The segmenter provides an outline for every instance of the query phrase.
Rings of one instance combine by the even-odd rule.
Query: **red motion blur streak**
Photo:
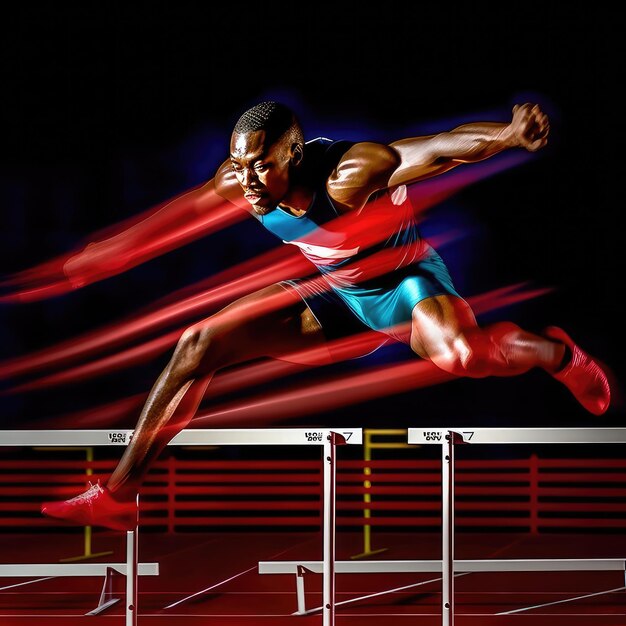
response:
[[[65,414],[60,416],[38,419],[25,424],[25,428],[49,429],[62,428],[72,429],[77,428],[92,429],[114,427],[126,422],[135,424],[141,409],[147,398],[147,393],[141,393],[87,409]]]
[[[120,345],[169,324],[179,322],[188,316],[205,314],[209,311],[231,302],[235,299],[280,280],[298,277],[311,271],[312,266],[298,251],[286,247],[274,250],[222,272],[195,286],[193,290],[217,282],[217,287],[192,295],[182,300],[174,294],[167,299],[173,298],[176,303],[154,310],[158,303],[151,305],[151,312],[83,335],[29,355],[6,361],[0,364],[0,378],[16,377],[39,370],[49,365],[61,366],[81,358],[85,358]]]
[[[106,230],[108,238],[91,243],[86,248],[54,259],[14,275],[3,282],[2,287],[15,287],[14,291],[0,298],[0,303],[14,303],[29,302],[60,295],[100,280],[113,276],[204,236],[221,230],[247,217],[248,213],[217,195],[211,185],[194,189],[169,203],[150,210]]]
[[[282,280],[298,278],[311,272],[313,265],[292,247],[286,246],[268,252],[224,271],[206,280],[168,296],[164,301],[174,303],[159,308],[159,303],[153,303],[148,314],[134,316],[130,319],[83,335],[35,353],[0,363],[0,379],[20,376],[40,370],[49,365],[57,367],[94,355],[101,351],[108,350],[172,323],[180,323],[191,316],[204,316],[242,296]],[[450,242],[458,236],[456,232],[442,233],[430,241],[433,246],[438,247]],[[372,245],[386,235],[385,230],[378,229]],[[217,285],[203,292],[197,290],[210,285]],[[182,300],[181,292],[193,294]],[[382,267],[374,267],[380,274]],[[358,221],[368,223],[364,218]]]
[[[281,250],[267,253],[260,258],[246,262],[219,274],[208,281],[214,284],[219,281],[230,281],[206,292],[192,296],[160,310],[84,336],[37,353],[9,361],[0,365],[0,377],[19,376],[42,368],[52,363],[56,366],[64,365],[80,357],[87,357],[103,350],[110,350],[125,341],[154,330],[168,323],[180,322],[185,317],[194,314],[199,315],[235,299],[240,296],[282,279],[299,276],[311,269],[308,262],[294,252]],[[146,344],[106,358],[97,363],[83,366],[16,388],[21,391],[41,386],[71,381],[75,376],[86,377],[108,372],[114,369],[136,364],[173,344],[175,340],[173,332],[165,337],[150,341]],[[348,214],[337,219],[329,227],[358,239],[366,247],[373,246],[389,234],[385,228],[385,212],[379,213],[374,209],[369,211],[365,210],[359,215]],[[390,269],[394,262],[394,258],[388,259],[389,251],[383,251],[361,262],[361,272],[364,278],[376,276]],[[424,189],[432,189],[425,195],[432,198],[437,195],[434,190],[439,192],[437,199],[441,199],[441,187],[428,182]],[[474,181],[468,174],[455,177],[457,187]],[[449,234],[432,243],[437,246],[450,239]],[[452,185],[443,186],[444,192],[449,194],[454,190]],[[260,265],[262,269],[247,274],[243,273]],[[164,228],[163,223],[160,219],[157,227]],[[155,229],[154,222],[151,227],[154,233]],[[495,171],[493,167],[488,173]]]
[[[70,357],[87,356],[96,351],[93,344],[99,348],[110,347],[113,342],[118,343],[120,335],[136,332],[145,332],[147,324],[157,325],[165,321],[177,321],[191,312],[200,313],[220,302],[230,302],[238,295],[244,295],[251,286],[255,289],[295,275],[288,270],[295,269],[310,269],[310,264],[298,253],[295,258],[286,260],[282,265],[266,269],[238,279],[230,283],[148,316],[134,321],[120,330],[114,328],[104,336],[109,340],[104,342],[100,336],[92,333],[91,346],[83,340],[77,340],[29,357],[23,357],[21,363],[9,362],[0,366],[0,375],[23,373],[37,369],[48,363],[58,365],[61,360],[67,361]],[[24,383],[4,391],[1,395],[30,391],[46,387],[76,382],[136,365],[155,357],[174,345],[187,326],[183,326],[163,336],[95,361]],[[360,267],[368,279],[388,272],[391,268],[388,262],[395,263],[394,252],[390,250],[383,250],[360,262]],[[293,304],[294,298],[284,293],[281,297],[265,298],[262,307],[258,301],[251,310],[251,315],[257,316]],[[439,246],[454,237],[454,233],[439,235],[434,242]],[[318,287],[328,287],[321,277],[312,278]],[[235,315],[247,315],[239,308]]]
[[[72,383],[102,375],[128,367],[154,357],[173,345],[179,338],[186,327],[183,327],[143,344],[109,356],[102,359],[29,382],[5,391],[2,395],[18,392],[31,391],[39,388],[68,383]],[[282,290],[274,296],[265,298],[262,302],[255,302],[245,306],[241,306],[236,310],[223,312],[221,318],[226,323],[235,316],[237,320],[243,320],[246,316],[255,317],[289,306],[300,300],[299,296],[286,290]]]
[[[147,360],[158,356],[173,345],[177,341],[184,329],[179,329],[140,345],[93,362],[53,374],[22,384],[1,392],[0,396],[36,390],[38,389],[79,382],[125,368],[131,367]]]
[[[36,424],[37,428],[104,428],[116,426],[122,421],[126,420],[134,424],[147,397],[147,393],[142,393],[91,408],[59,416],[38,420]],[[222,374],[218,373],[211,382],[204,397],[204,400],[225,394],[238,389],[252,386],[290,375],[311,367],[277,360],[269,360],[264,362],[243,366]]]
[[[193,420],[193,426],[198,428],[235,423],[239,425],[253,421],[268,423],[298,415],[298,417],[399,393],[452,380],[453,376],[439,369],[430,362],[417,360],[409,362],[374,368],[364,373],[359,373],[316,383],[308,383],[280,393],[263,395],[241,402],[233,402],[199,415]]]
[[[416,211],[421,212],[450,197],[464,188],[508,169],[522,164],[532,159],[533,155],[523,151],[504,153],[495,158],[458,169],[452,171],[444,175],[422,181],[410,187],[410,197]]]
[[[0,297],[0,303],[15,303],[30,302],[56,296],[118,274],[172,250],[231,225],[247,216],[247,212],[220,197],[209,183],[127,220],[91,236],[95,241],[82,250],[77,250],[13,275],[0,283],[2,287],[14,288],[9,293]],[[484,163],[477,164],[460,172],[455,172],[434,180],[422,182],[412,188],[411,195],[417,211],[423,211],[450,196],[466,186],[528,160],[529,154],[515,153]]]
[[[208,388],[205,400],[258,385],[305,370],[316,364],[322,364],[328,362],[328,352],[322,347],[283,356],[285,361],[271,360],[243,366],[215,377]],[[43,423],[55,428],[88,428],[111,427],[121,420],[137,416],[141,399],[146,397],[144,393],[102,406],[58,417],[50,418]],[[550,289],[524,290],[524,284],[517,284],[473,297],[468,300],[476,313],[483,313],[546,294]],[[356,358],[368,354],[387,340],[387,336],[375,331],[369,331],[354,336],[329,342],[328,347],[335,362]],[[386,395],[450,380],[454,378],[435,367],[421,369],[427,364],[421,361],[411,362],[407,371],[396,365],[379,368],[375,372],[386,372],[388,368],[394,372],[409,372],[413,377],[424,372],[424,378],[412,378],[414,384],[395,391],[394,383],[384,387]],[[225,408],[216,409],[208,413],[203,413],[202,417],[216,417],[215,425],[222,422],[222,412],[226,412],[226,424],[241,410],[234,403]],[[261,401],[267,410],[273,410],[273,403],[275,398],[284,413],[286,409],[282,393],[276,396],[266,397]],[[311,412],[342,406],[345,395],[342,387],[342,397],[336,399],[338,403],[331,406],[329,398],[324,394],[324,404]],[[323,395],[328,385],[337,384],[351,386],[350,382],[341,382],[353,380],[354,374],[336,381],[322,384]],[[244,414],[241,419],[257,419],[257,414],[253,411]],[[307,383],[307,389],[318,389],[317,383]],[[379,396],[371,395],[354,401],[362,401]],[[300,389],[288,393],[302,394],[307,391]],[[366,378],[365,391],[370,384]],[[414,365],[419,365],[417,370],[410,369]],[[357,374],[357,383],[362,380]],[[42,428],[40,420],[37,427]]]
[[[364,373],[351,374],[338,378],[296,386],[289,390],[256,396],[243,402],[232,402],[198,415],[193,421],[193,426],[198,428],[237,423],[261,421],[266,424],[280,419],[317,413],[377,398],[400,393],[453,380],[454,376],[438,368],[429,361],[411,361],[374,368]],[[476,313],[482,313],[548,293],[551,289],[539,289],[514,293],[522,284],[499,289],[468,300]],[[339,342],[335,348],[349,353]]]
[[[323,347],[283,356],[284,360],[268,360],[257,363],[243,365],[223,373],[218,373],[211,382],[204,397],[204,401],[216,397],[265,383],[309,369],[315,365],[321,365],[329,362],[328,350]],[[42,423],[55,428],[95,428],[112,426],[121,420],[132,416],[136,419],[147,394],[138,394],[131,397],[89,409],[39,421],[37,425],[41,428]],[[368,331],[349,338],[337,340],[331,344],[335,362],[365,355],[385,342],[386,337],[375,331]]]
[[[13,387],[5,391],[1,395],[7,395],[78,382],[137,365],[157,356],[173,346],[185,328],[181,328],[143,344],[90,363],[73,368]],[[523,290],[523,284],[517,284],[467,299],[476,315],[518,302],[534,298],[548,293],[550,289]],[[283,307],[293,302],[292,298],[286,293],[266,300],[262,310],[257,303],[251,311],[251,315],[257,315]],[[323,354],[314,354],[297,353],[285,356],[286,361],[303,362],[319,365],[324,363],[326,359]],[[376,348],[378,345],[373,345],[364,352],[349,354],[335,360],[343,360],[360,356]],[[371,336],[377,339],[384,336],[372,330]],[[343,348],[341,342],[338,347],[341,352]],[[521,287],[522,291],[515,293]]]

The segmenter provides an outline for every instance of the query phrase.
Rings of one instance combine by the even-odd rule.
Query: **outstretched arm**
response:
[[[413,183],[445,172],[461,164],[483,160],[509,148],[522,147],[530,151],[535,151],[546,145],[549,128],[548,118],[537,105],[526,104],[514,106],[511,123],[478,122],[463,125],[453,130],[435,135],[403,139],[389,145],[367,142],[357,143],[347,151],[328,180],[327,189],[337,206],[346,210],[361,208],[372,194],[380,189]]]
[[[533,152],[543,147],[547,142],[549,127],[547,115],[543,113],[538,105],[526,104],[514,106],[511,123],[492,123],[488,122],[465,124],[451,131],[431,136],[405,139],[389,144],[399,157],[399,163],[388,180],[388,186],[408,184],[442,173],[462,163],[475,162],[488,158],[508,148],[521,147]]]
[[[68,259],[62,270],[75,288],[121,272],[197,237],[203,230],[227,225],[234,219],[238,219],[240,214],[230,203],[239,204],[233,185],[222,180],[222,166],[215,178],[196,188],[175,198],[140,221],[107,238],[90,243],[85,249]]]

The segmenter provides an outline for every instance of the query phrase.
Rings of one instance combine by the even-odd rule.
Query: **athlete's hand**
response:
[[[85,249],[68,259],[63,266],[64,273],[71,285],[75,288],[79,288],[96,281],[118,273],[124,269],[127,264],[130,246],[122,237],[118,236],[98,242],[89,243]]]
[[[548,116],[540,109],[539,105],[526,103],[522,105],[514,105],[512,112],[513,116],[509,128],[512,145],[522,147],[531,152],[535,152],[546,145],[549,131],[549,123]]]

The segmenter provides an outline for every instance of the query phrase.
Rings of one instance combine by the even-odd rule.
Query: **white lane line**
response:
[[[615,592],[626,590],[626,586],[614,589],[598,592],[561,600],[529,607],[526,607],[510,611],[498,613],[495,615],[507,615],[519,613],[539,608],[572,602],[583,599],[609,594]]]

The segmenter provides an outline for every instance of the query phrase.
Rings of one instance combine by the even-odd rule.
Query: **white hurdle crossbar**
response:
[[[454,626],[454,582],[455,572],[464,571],[486,572],[505,571],[589,571],[626,570],[626,562],[622,559],[564,559],[518,560],[486,560],[466,562],[454,560],[454,448],[461,444],[626,444],[626,428],[476,428],[470,427],[428,428],[424,427],[408,429],[408,444],[441,445],[442,472],[442,626]],[[468,562],[473,564],[469,571],[465,566]]]
[[[408,444],[436,444],[442,447],[442,560],[404,561],[335,561],[333,573],[441,573],[441,577],[395,589],[390,589],[340,602],[335,607],[427,584],[442,581],[442,626],[454,626],[454,576],[480,572],[549,571],[618,571],[624,574],[626,583],[626,558],[589,559],[454,560],[454,446],[461,443],[504,443],[508,444],[567,443],[626,443],[626,429],[545,428],[533,429],[505,428],[413,428],[408,431]],[[306,573],[326,573],[326,567],[322,561],[268,561],[259,563],[259,574],[292,574],[296,576],[297,610],[294,614],[303,615],[320,611],[323,607],[306,609],[304,579]]]
[[[175,436],[169,444],[189,446],[200,445],[226,446],[231,445],[280,446],[315,445],[323,447],[324,486],[323,545],[324,578],[323,585],[323,626],[335,626],[335,517],[336,446],[346,444],[362,445],[362,429],[294,428],[264,429],[186,429]],[[105,569],[105,583],[97,613],[112,605],[112,600],[103,601],[110,573],[114,571],[126,574],[126,626],[137,626],[137,575],[144,573],[148,575],[158,575],[158,564],[138,564],[137,528],[127,533],[127,560],[125,564],[104,563],[91,565],[79,564],[6,564],[0,566],[0,576],[45,576],[75,575],[86,576],[101,575]],[[133,430],[24,430],[0,431],[0,446],[125,446],[131,441]]]
[[[127,586],[127,594],[129,598],[136,598],[136,586],[134,582],[136,576],[157,576],[159,572],[159,563],[136,563],[127,561],[122,563],[65,564],[0,564],[0,577],[37,577],[35,582],[57,577],[104,577],[103,587],[96,608],[90,611],[85,615],[97,615],[119,601],[112,593],[112,575],[119,574],[126,576]],[[128,531],[127,536],[127,552],[132,549],[134,531]]]
[[[454,560],[454,575],[482,572],[547,571],[611,571],[626,572],[626,558],[610,558],[608,559],[588,559],[583,561],[576,559],[463,560]],[[335,561],[334,573],[339,574],[408,573],[443,573],[443,560],[425,560],[421,561],[403,560],[379,560],[375,561]],[[259,563],[259,574],[292,574],[296,576],[297,610],[293,615],[305,615],[321,611],[322,607],[306,609],[304,574],[308,572],[318,574],[325,572],[323,561],[266,561]],[[400,588],[381,591],[335,603],[337,607],[431,583],[441,581],[442,577],[409,585]]]

